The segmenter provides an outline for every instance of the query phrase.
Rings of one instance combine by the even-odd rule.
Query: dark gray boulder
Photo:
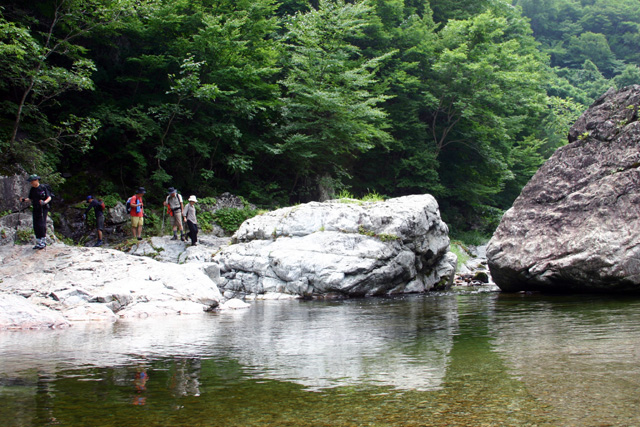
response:
[[[488,246],[487,259],[493,280],[504,291],[538,290],[547,291],[598,292],[640,291],[640,125],[637,112],[640,107],[640,85],[634,85],[618,91],[610,90],[593,104],[578,120],[569,132],[569,144],[557,150],[526,185],[512,207],[504,215]]]
[[[0,176],[0,212],[10,211],[15,212],[23,208],[27,205],[20,202],[20,197],[27,197],[30,189],[30,184],[26,179],[27,175],[15,175],[11,176]]]

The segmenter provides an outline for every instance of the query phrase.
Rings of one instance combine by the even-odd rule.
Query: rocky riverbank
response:
[[[216,308],[223,299],[215,283],[218,270],[209,263],[183,264],[160,262],[148,257],[132,256],[113,249],[72,247],[59,244],[55,244],[44,250],[36,251],[27,246],[0,246],[0,261],[3,271],[0,295],[0,328],[15,329],[68,326],[72,321],[114,321],[120,318],[131,318],[173,314],[199,313]]]
[[[0,328],[20,329],[46,327],[62,327],[78,321],[115,321],[119,319],[198,313],[209,310],[248,306],[241,300],[311,297],[346,297],[423,292],[447,288],[453,284],[457,256],[450,252],[447,226],[440,219],[437,203],[430,195],[392,199],[384,202],[314,203],[279,210],[247,221],[232,238],[202,235],[197,247],[165,237],[154,237],[118,245],[119,249],[70,246],[55,242],[45,250],[33,251],[30,245],[11,244],[8,238],[0,248],[0,261],[3,273],[0,294]]]

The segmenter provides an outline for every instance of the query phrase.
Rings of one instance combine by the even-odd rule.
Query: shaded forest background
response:
[[[140,185],[147,187],[149,200],[159,202],[170,185],[184,193],[210,197],[229,190],[262,207],[271,208],[348,193],[358,197],[372,193],[388,197],[429,192],[438,198],[443,216],[456,234],[470,230],[489,234],[540,164],[565,142],[569,126],[595,99],[611,88],[640,83],[640,7],[637,0],[474,0],[356,0],[1,0],[0,9],[0,174],[39,173],[70,201],[91,193],[126,198]]]

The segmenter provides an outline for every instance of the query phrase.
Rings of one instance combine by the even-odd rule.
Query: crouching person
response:
[[[195,195],[191,195],[188,200],[188,203],[183,212],[183,216],[189,230],[187,235],[191,240],[192,246],[197,246],[197,239],[198,229],[196,213],[195,204],[197,200]]]

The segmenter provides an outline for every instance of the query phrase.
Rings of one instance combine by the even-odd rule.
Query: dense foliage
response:
[[[504,1],[351,0],[5,0],[0,8],[0,173],[37,172],[61,187],[70,198],[80,191],[127,196],[138,185],[146,186],[151,200],[163,197],[165,188],[171,185],[190,195],[209,196],[228,190],[265,207],[325,198],[346,190],[358,196],[373,192],[389,196],[428,192],[439,198],[444,218],[456,229],[478,228],[489,232],[540,164],[564,141],[570,123],[598,96],[611,87],[640,82],[639,58],[640,14],[636,0],[513,0],[513,6]]]

